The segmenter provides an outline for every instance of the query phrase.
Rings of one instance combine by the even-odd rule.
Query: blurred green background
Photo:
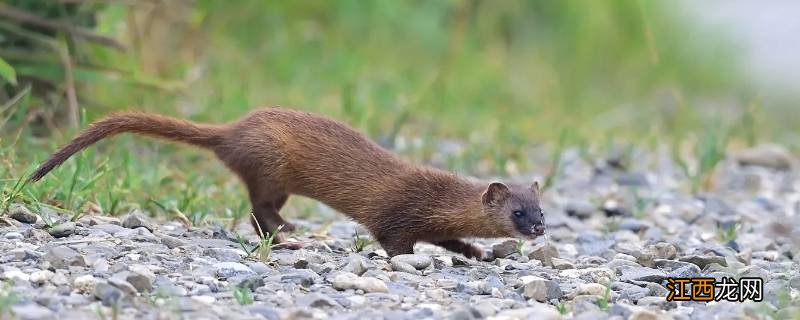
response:
[[[22,186],[20,178],[75,133],[78,127],[117,109],[147,110],[201,121],[220,122],[233,120],[255,107],[279,105],[322,113],[345,121],[416,162],[432,163],[443,140],[465,146],[440,165],[469,174],[505,176],[523,172],[546,172],[551,166],[526,156],[525,149],[536,145],[558,150],[567,145],[578,145],[587,150],[606,150],[610,145],[623,144],[654,150],[664,145],[678,149],[698,143],[710,134],[725,136],[723,150],[774,140],[796,150],[800,145],[787,100],[775,100],[748,80],[737,44],[726,32],[698,26],[671,2],[641,1],[348,1],[79,1],[3,0],[0,4],[0,60],[2,115],[0,142],[3,204],[18,201],[79,215],[91,203],[116,213],[134,205],[156,212],[184,214],[199,223],[209,214],[237,219],[248,209],[243,191],[221,166],[202,151],[126,136],[84,152],[38,184]],[[301,202],[289,209],[298,215],[315,207]]]

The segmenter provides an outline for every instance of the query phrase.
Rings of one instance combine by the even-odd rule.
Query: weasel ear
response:
[[[540,195],[540,190],[539,183],[538,181],[534,181],[534,183],[530,186],[530,190],[533,192],[536,197],[539,197]]]
[[[509,188],[505,184],[498,182],[494,182],[489,185],[485,191],[482,196],[482,200],[483,204],[488,206],[497,204],[504,200],[508,197],[510,193]]]

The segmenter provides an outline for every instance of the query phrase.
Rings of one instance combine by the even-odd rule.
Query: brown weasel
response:
[[[460,239],[466,237],[519,237],[533,239],[544,234],[545,228],[538,183],[527,186],[494,182],[479,182],[434,168],[409,164],[343,123],[311,113],[281,108],[266,108],[254,111],[235,122],[219,125],[200,124],[149,113],[132,112],[116,113],[94,123],[54,154],[31,175],[30,180],[36,181],[77,152],[109,136],[125,132],[131,132],[191,144],[212,150],[224,164],[244,182],[250,197],[253,213],[252,224],[267,232],[284,225],[284,232],[295,228],[278,214],[290,194],[300,195],[318,200],[364,225],[390,256],[412,253],[415,242],[425,241],[469,257],[483,258],[482,250]],[[277,242],[286,242],[282,235],[278,235]]]

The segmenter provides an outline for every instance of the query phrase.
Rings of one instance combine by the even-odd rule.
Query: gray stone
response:
[[[217,260],[221,262],[236,262],[241,261],[244,256],[247,254],[241,250],[237,249],[225,248],[208,248],[204,250],[204,255],[208,256]]]
[[[382,281],[376,278],[370,277],[359,277],[354,274],[345,272],[338,275],[333,279],[332,284],[335,289],[342,290],[352,289],[356,290],[359,289],[368,292],[383,292],[385,293],[389,291],[387,285]]]
[[[492,245],[492,251],[495,258],[504,258],[516,252],[517,244],[518,246],[518,241],[514,240],[508,240]]]
[[[28,303],[24,304],[11,306],[11,310],[14,316],[13,319],[26,320],[38,320],[57,319],[56,314],[49,309],[45,307],[39,305],[35,303]],[[2,316],[1,312],[0,316]]]
[[[161,240],[161,243],[171,249],[183,246],[187,244],[187,242],[179,238],[170,236],[168,235],[159,235]]]
[[[691,264],[676,269],[672,271],[667,275],[672,278],[693,278],[699,276],[701,271],[699,267],[693,264]]]
[[[573,263],[567,260],[553,257],[552,259],[551,257],[552,266],[554,269],[561,270],[573,269],[574,267]]]
[[[591,217],[594,213],[598,211],[597,207],[590,202],[586,200],[579,199],[577,200],[571,200],[566,204],[564,209],[567,214],[581,219],[585,219]]]
[[[38,220],[38,216],[30,211],[26,206],[19,204],[13,204],[9,209],[9,217],[23,223],[33,224]]]
[[[48,233],[52,236],[56,238],[66,237],[73,234],[76,228],[76,224],[73,222],[64,222],[53,227],[48,230]]]
[[[537,245],[533,247],[532,251],[528,255],[529,258],[541,261],[544,266],[552,266],[552,258],[560,258],[559,253],[557,249],[554,245],[549,242],[545,242]]]
[[[9,231],[4,234],[4,238],[11,240],[18,240],[23,239],[23,237],[22,233],[14,231]]]
[[[251,269],[245,265],[237,262],[221,262],[213,265],[215,272],[217,277],[222,278],[228,278],[236,276],[247,275],[252,275],[256,273]]]
[[[124,297],[124,293],[119,289],[105,282],[100,282],[95,285],[94,294],[97,299],[101,300],[103,305],[109,307],[115,305],[120,300]]]
[[[148,217],[138,210],[134,210],[124,217],[122,219],[121,223],[123,227],[131,229],[135,229],[141,227],[146,228],[147,230],[152,232],[155,229],[149,217]]]
[[[43,256],[44,260],[49,262],[51,266],[57,269],[65,269],[71,266],[79,266],[84,267],[87,265],[83,256],[73,249],[62,245],[49,249]]]
[[[669,243],[664,242],[660,242],[653,245],[649,245],[644,248],[641,253],[637,259],[638,262],[644,266],[653,267],[656,259],[665,259],[670,260],[675,258],[677,254],[677,250],[675,246]]]
[[[523,290],[523,296],[529,299],[533,299],[540,302],[545,302],[554,299],[559,299],[564,295],[558,283],[554,281],[538,278],[532,280],[524,285]]]
[[[274,308],[268,306],[262,305],[253,305],[247,308],[247,312],[253,315],[258,315],[268,320],[277,320],[281,319],[278,311]]]
[[[358,254],[352,253],[348,256],[348,261],[346,265],[342,269],[342,271],[349,272],[360,276],[364,274],[368,269],[367,260],[362,256]]]
[[[322,308],[341,307],[341,305],[332,298],[326,295],[318,293],[309,293],[300,297],[296,301],[296,305],[303,308]]]
[[[628,282],[635,281],[655,282],[659,283],[667,278],[668,275],[665,272],[661,270],[644,267],[631,267],[622,269],[622,274],[619,280]]]
[[[720,256],[712,255],[688,255],[680,258],[679,260],[684,262],[688,262],[697,265],[700,269],[704,269],[708,265],[712,263],[716,263],[727,267],[727,263],[724,257]]]
[[[766,167],[781,170],[787,170],[791,169],[794,158],[789,150],[782,146],[775,144],[765,144],[742,150],[735,155],[736,160],[742,165],[746,165]]]
[[[404,254],[392,257],[390,260],[393,265],[397,262],[405,263],[410,265],[414,268],[418,270],[426,269],[432,264],[432,260],[429,255],[419,254]]]
[[[583,284],[577,287],[575,291],[575,295],[589,295],[604,296],[607,288],[603,285],[598,283],[586,283],[588,284]]]

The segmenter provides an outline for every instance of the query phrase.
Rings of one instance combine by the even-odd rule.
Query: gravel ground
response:
[[[562,158],[562,173],[544,196],[549,236],[519,245],[508,239],[475,239],[491,255],[487,261],[474,261],[428,245],[417,245],[416,254],[387,258],[378,245],[368,245],[362,252],[354,252],[354,233],[366,234],[358,225],[339,216],[333,223],[294,222],[308,231],[294,237],[308,245],[299,251],[274,250],[266,261],[247,255],[233,233],[219,226],[189,227],[175,221],[156,221],[138,210],[121,217],[108,217],[97,213],[48,229],[37,213],[17,204],[0,221],[0,278],[7,284],[0,287],[0,319],[12,312],[19,319],[90,319],[94,318],[149,319],[189,318],[194,319],[443,319],[523,319],[527,318],[634,319],[784,318],[800,316],[798,302],[800,247],[800,187],[794,159],[780,148],[755,148],[727,158],[717,169],[713,191],[694,196],[682,191],[683,178],[665,155],[633,155],[633,164],[622,170],[614,156],[588,165],[571,149]],[[724,278],[759,277],[763,279],[763,302],[667,302],[667,277],[697,277]],[[255,236],[243,225],[240,229],[248,234],[250,245],[256,245]]]

